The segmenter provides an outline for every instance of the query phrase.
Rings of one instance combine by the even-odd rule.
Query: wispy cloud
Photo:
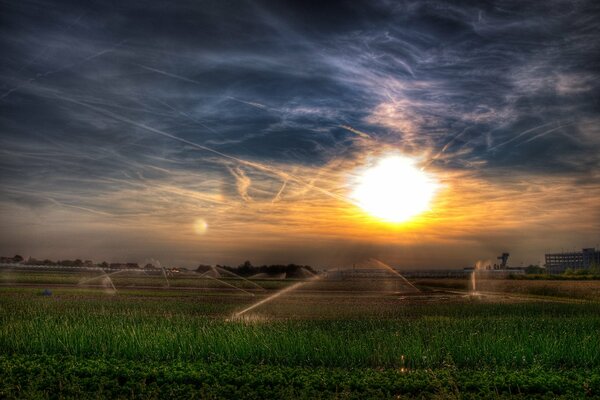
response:
[[[169,262],[229,262],[254,256],[268,260],[333,263],[360,255],[423,265],[433,246],[443,246],[449,264],[456,266],[503,246],[514,246],[531,260],[549,246],[596,245],[585,238],[598,237],[600,146],[597,103],[599,82],[597,7],[593,1],[456,5],[444,2],[360,2],[338,7],[334,13],[286,4],[239,3],[237,13],[228,12],[225,5],[148,3],[143,14],[132,3],[119,8],[41,1],[34,4],[7,3],[0,38],[1,53],[12,55],[0,60],[0,163],[1,219],[15,229],[2,234],[2,252],[72,251],[89,251],[100,257],[113,251],[147,257],[148,242]],[[445,186],[431,211],[401,230],[375,221],[348,199],[356,173],[382,155],[399,152],[419,158],[422,168],[437,175]],[[210,229],[200,240],[191,228],[198,217],[207,220]],[[471,249],[462,253],[451,249],[455,244]],[[115,242],[136,250],[115,250]],[[281,260],[286,254],[298,259]]]

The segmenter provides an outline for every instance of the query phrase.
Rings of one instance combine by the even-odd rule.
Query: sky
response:
[[[21,1],[2,1],[0,21],[0,254],[56,259],[77,258],[111,262],[156,259],[167,265],[266,263],[296,263],[324,267],[343,267],[374,258],[403,269],[460,268],[510,252],[510,265],[539,263],[545,253],[600,246],[600,3],[593,1],[496,2],[378,1],[319,2],[247,1]],[[438,183],[428,210],[403,223],[389,223],[366,213],[351,196],[364,171],[390,156],[405,157]],[[388,183],[410,199],[415,191],[399,177],[391,176]]]

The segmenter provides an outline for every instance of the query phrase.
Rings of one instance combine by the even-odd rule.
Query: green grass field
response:
[[[519,396],[523,398],[569,398],[600,397],[600,308],[597,302],[534,297],[517,300],[500,297],[449,296],[437,298],[424,296],[408,297],[390,293],[364,294],[296,292],[268,303],[237,319],[233,314],[274,291],[249,296],[237,291],[202,292],[159,289],[122,289],[116,294],[105,293],[102,289],[58,287],[51,296],[40,296],[41,288],[2,287],[0,293],[0,398],[112,398],[266,398],[499,398]]]

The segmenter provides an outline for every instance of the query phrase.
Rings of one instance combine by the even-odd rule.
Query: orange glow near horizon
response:
[[[180,262],[234,263],[244,259],[310,262],[341,266],[361,257],[374,257],[410,267],[448,261],[450,256],[458,266],[487,256],[490,245],[517,249],[523,237],[530,237],[535,251],[544,252],[544,246],[556,247],[573,236],[575,230],[582,233],[576,240],[599,235],[594,220],[600,188],[582,185],[570,178],[548,178],[532,175],[490,177],[480,174],[477,168],[464,169],[444,168],[444,163],[430,163],[426,171],[421,171],[421,164],[432,159],[426,152],[416,154],[391,148],[368,148],[350,157],[340,157],[320,166],[269,164],[269,170],[243,164],[234,169],[227,162],[222,170],[204,174],[192,172],[162,170],[164,176],[121,185],[118,190],[90,198],[78,207],[68,206],[77,202],[66,193],[60,202],[46,209],[46,222],[37,230],[40,244],[56,225],[65,226],[64,242],[75,241],[68,228],[80,235],[112,235],[118,242],[141,240],[156,253],[180,252]],[[394,196],[403,196],[402,191],[413,197],[408,200],[424,199],[403,222],[392,222],[396,217]],[[388,196],[381,210],[361,207],[361,190],[374,187],[368,194]],[[10,215],[37,218],[31,211],[22,206],[14,206]],[[552,242],[536,240],[547,232],[549,226],[565,227],[557,230]],[[446,258],[432,261],[431,246],[444,246]],[[411,184],[415,181],[433,192],[419,195]],[[25,226],[26,221],[15,217],[7,221],[15,226]],[[34,253],[54,255],[50,250],[39,247]],[[147,247],[141,247],[137,254],[143,260]],[[314,255],[304,253],[307,248],[313,249]]]

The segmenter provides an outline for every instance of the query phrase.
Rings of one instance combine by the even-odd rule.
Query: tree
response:
[[[594,263],[591,264],[589,268],[589,273],[594,276],[600,276],[600,264],[594,262]]]
[[[248,260],[246,260],[243,264],[238,267],[239,274],[242,275],[247,275],[251,274],[254,270],[254,268],[250,261]]]
[[[199,264],[196,270],[197,273],[204,273],[210,270],[211,270],[212,267],[209,265]]]
[[[540,274],[544,273],[544,269],[537,265],[535,265],[531,264],[525,268],[525,273],[528,274]]]

